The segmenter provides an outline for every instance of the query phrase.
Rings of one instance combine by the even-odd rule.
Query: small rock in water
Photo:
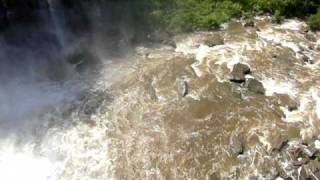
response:
[[[147,38],[153,43],[161,43],[165,45],[172,46],[170,47],[176,48],[176,42],[172,39],[172,35],[170,33],[163,31],[156,31],[154,32],[150,34],[149,34]]]
[[[287,107],[289,111],[293,111],[298,109],[298,103],[289,97],[289,95],[283,94],[278,94],[276,95],[279,99],[279,103],[282,107],[283,106]]]
[[[155,31],[153,32],[147,36],[148,40],[149,40],[154,43],[161,43],[166,40],[171,39],[171,35],[167,32],[163,31]]]
[[[299,159],[292,162],[293,166],[299,167],[303,165],[308,163],[310,161],[307,159],[303,158],[299,158]]]
[[[151,84],[150,87],[148,89],[149,94],[151,99],[155,101],[159,100],[158,99],[157,93],[155,89]]]
[[[210,46],[208,47],[213,47],[218,45],[222,45],[224,44],[224,40],[222,36],[218,34],[214,34],[216,35],[211,35],[205,38],[204,43],[203,41],[204,45]]]
[[[314,64],[312,63],[314,63],[308,56],[304,55],[302,55],[302,59],[304,63]]]
[[[249,66],[244,64],[239,63],[235,65],[234,65],[233,69],[231,73],[232,76],[230,80],[233,82],[240,83],[242,83],[246,81],[245,76],[246,74],[250,74],[251,72],[250,68]]]
[[[178,90],[181,96],[184,97],[188,94],[189,86],[188,88],[188,83],[185,81],[179,81],[178,84]]]
[[[243,24],[244,27],[254,27],[255,25],[254,21],[252,19],[249,19],[245,20],[245,22]]]
[[[308,48],[310,50],[314,50],[314,47],[311,45],[309,45]]]
[[[259,81],[255,79],[249,79],[247,85],[245,86],[249,89],[248,90],[255,93],[264,95],[265,93],[265,89],[262,83]]]
[[[229,142],[230,140],[230,146],[231,152],[233,156],[237,156],[241,154],[243,154],[244,148],[243,139],[242,141],[241,137],[235,135],[231,135]]]
[[[288,140],[286,136],[282,135],[277,135],[271,139],[271,149],[273,152],[276,151],[281,151],[285,146],[288,142]]]
[[[171,47],[176,48],[177,48],[176,42],[174,40],[168,39],[166,41],[165,39],[162,43]]]
[[[251,176],[250,175],[249,180],[259,180],[259,177],[257,176]]]
[[[306,156],[310,158],[313,158],[319,151],[315,146],[314,142],[313,144],[312,144],[308,146],[304,146],[302,150],[302,153]]]

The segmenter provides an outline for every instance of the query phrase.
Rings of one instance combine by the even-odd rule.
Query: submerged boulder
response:
[[[317,40],[317,38],[315,34],[309,31],[310,32],[305,33],[305,38],[308,40],[312,42],[316,42]]]
[[[78,71],[82,72],[83,71],[90,67],[95,66],[100,63],[100,59],[87,47],[84,45],[79,45],[79,46],[75,48],[72,52],[67,55],[67,62],[70,64],[74,65]]]
[[[314,64],[314,61],[308,56],[304,54],[299,54],[301,55],[301,59],[302,63]]]
[[[213,47],[218,45],[222,45],[224,44],[224,40],[222,36],[218,34],[213,34],[215,35],[211,35],[205,38],[203,42],[203,44],[209,46],[209,47]]]
[[[176,48],[176,42],[172,39],[172,35],[170,33],[163,31],[154,31],[154,32],[148,35],[147,38],[151,43],[161,43],[165,45],[172,46],[170,47]]]
[[[243,154],[244,150],[244,143],[242,138],[240,137],[242,136],[232,135],[231,136],[229,140],[230,145],[230,149],[233,156],[239,156],[237,155]]]
[[[276,94],[276,95],[278,98],[278,102],[280,106],[284,106],[288,108],[289,111],[293,111],[298,109],[298,103],[289,96],[290,95],[284,94]]]
[[[243,26],[246,27],[254,27],[255,25],[255,23],[253,19],[246,19],[245,21],[244,19]]]
[[[240,63],[239,63],[235,65],[234,65],[233,69],[231,73],[231,77],[232,76],[230,80],[233,82],[241,83],[245,82],[245,75],[250,74],[251,72],[250,67],[248,65]]]
[[[274,135],[270,141],[271,143],[271,151],[276,152],[278,152],[282,150],[288,142],[288,137],[284,135],[280,134],[276,134],[275,137]]]
[[[265,89],[262,83],[262,82],[259,81],[255,79],[249,79],[246,85],[247,89],[252,92],[255,93],[264,95],[265,93]]]

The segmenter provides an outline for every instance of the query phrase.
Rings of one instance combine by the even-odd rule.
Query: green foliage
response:
[[[320,154],[318,152],[315,156],[315,160],[320,161]]]
[[[313,30],[320,30],[320,8],[317,13],[318,14],[313,15],[308,19],[308,23],[309,27]]]
[[[285,17],[281,14],[281,11],[277,10],[276,10],[274,14],[275,19],[277,23],[279,23],[283,21]]]
[[[198,29],[212,29],[218,27],[222,23],[227,21],[236,16],[240,16],[242,11],[242,7],[239,3],[228,0],[223,1],[215,0],[177,0],[173,1],[156,1],[156,8],[151,14],[154,19],[160,21],[160,23],[168,26],[170,30],[177,31],[190,31]]]
[[[191,31],[201,29],[213,29],[217,27],[221,24],[233,18],[237,18],[241,16],[252,16],[257,14],[270,13],[275,16],[276,21],[280,22],[287,17],[306,17],[310,14],[315,14],[318,7],[320,7],[320,2],[317,0],[150,0],[151,8],[150,14],[154,22],[158,25],[163,25],[173,31]],[[311,17],[309,23],[313,29],[317,29],[320,19],[318,14]]]

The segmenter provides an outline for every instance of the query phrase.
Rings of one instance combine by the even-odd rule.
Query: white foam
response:
[[[299,31],[301,29],[305,26],[306,26],[305,23],[301,22],[302,21],[292,20],[287,20],[279,27],[282,29],[295,31]]]
[[[24,179],[29,180],[40,180],[51,179],[50,177],[52,176],[55,170],[54,163],[47,158],[41,157],[36,157],[28,147],[32,145],[26,145],[24,149],[18,151],[12,144],[7,144],[2,146],[6,148],[1,149],[0,156],[0,167],[1,171],[0,175],[0,179],[7,180],[20,180]]]
[[[297,94],[296,93],[294,89],[294,85],[292,83],[288,82],[283,82],[277,81],[273,79],[264,79],[266,80],[262,80],[262,82],[266,90],[266,96],[271,96],[275,93],[282,94],[287,94],[292,97],[293,97]]]
[[[313,88],[309,91],[311,91],[311,95],[313,100],[314,100],[315,104],[315,113],[320,120],[320,96],[318,91],[314,88]]]
[[[320,141],[318,140],[317,140],[314,142],[315,146],[316,149],[320,150]]]
[[[301,49],[298,43],[293,42],[293,40],[284,33],[280,33],[273,30],[273,29],[270,28],[261,32],[257,32],[258,35],[262,40],[273,43],[274,44],[279,45],[283,47],[288,48],[295,52],[296,53],[301,52]]]
[[[291,123],[300,122],[304,121],[303,120],[301,111],[290,111],[285,107],[281,107],[281,109],[284,113],[285,115],[286,116],[281,119],[285,122]]]
[[[224,23],[220,25],[220,27],[223,31],[224,30],[228,29],[229,25],[229,23]]]
[[[209,47],[205,45],[200,45],[198,49],[197,49],[195,53],[196,57],[196,61],[197,60],[200,62],[202,62],[208,55],[210,51],[210,47]]]
[[[185,55],[189,55],[197,53],[196,52],[197,48],[193,47],[195,46],[194,40],[193,42],[192,38],[191,38],[187,39],[187,40],[180,43],[177,43],[177,48],[175,50],[176,52],[181,53]]]

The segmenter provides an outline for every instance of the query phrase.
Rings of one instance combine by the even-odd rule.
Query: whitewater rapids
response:
[[[289,160],[279,154],[270,153],[275,139],[283,135],[290,141],[289,145],[315,138],[319,140],[320,114],[320,51],[316,48],[320,43],[307,40],[302,33],[307,24],[298,20],[288,20],[279,25],[269,23],[268,18],[256,18],[256,28],[244,28],[240,22],[229,22],[223,30],[215,32],[200,32],[176,36],[177,48],[160,45],[149,47],[138,47],[135,53],[120,60],[115,60],[105,65],[96,82],[84,96],[72,98],[66,102],[56,103],[44,111],[25,118],[31,119],[24,128],[1,139],[0,144],[0,179],[8,180],[31,179],[35,180],[54,179],[76,180],[117,179],[209,179],[234,178],[247,179],[253,175],[263,179],[275,179],[280,175],[275,172],[281,169],[294,179],[298,178],[287,165]],[[266,95],[245,95],[241,87],[229,81],[230,72],[235,64],[240,62],[249,65],[253,72],[252,76],[260,80],[266,89]],[[299,103],[298,110],[292,111],[273,102],[275,93],[286,94]],[[244,153],[239,157],[235,157],[230,154],[229,139],[233,135],[241,137],[245,144]],[[224,38],[224,44],[210,47],[202,43],[202,38],[213,34]],[[182,82],[188,83],[188,94],[182,98],[179,88]],[[96,109],[86,114],[86,104],[95,99]],[[302,56],[307,56],[313,63],[303,62]],[[320,35],[316,34],[318,40]]]

